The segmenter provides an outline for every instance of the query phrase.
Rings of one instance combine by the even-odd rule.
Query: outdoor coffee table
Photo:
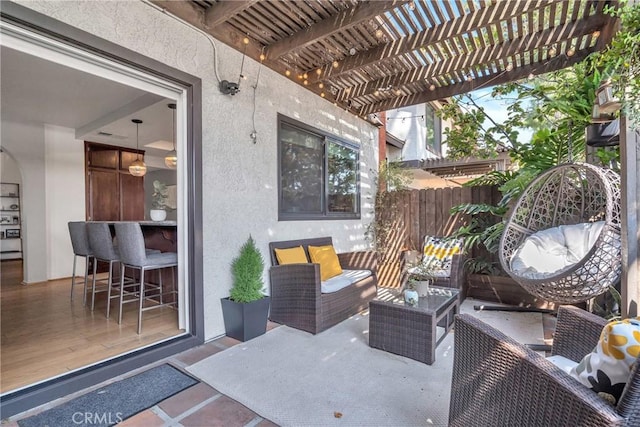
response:
[[[418,306],[406,305],[403,301],[397,302],[374,300],[369,303],[369,346],[403,356],[431,365],[435,360],[435,348],[446,336],[453,325],[454,317],[459,311],[459,293],[458,289],[430,286],[427,296],[419,298]],[[436,326],[444,327],[444,332],[438,337]]]

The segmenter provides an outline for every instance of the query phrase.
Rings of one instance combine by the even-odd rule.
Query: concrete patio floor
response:
[[[181,426],[188,427],[222,426],[227,427],[261,427],[276,426],[273,422],[260,416],[250,409],[216,390],[205,383],[201,382],[118,424],[124,427],[147,427],[166,426],[177,427]],[[225,350],[241,342],[228,337],[222,337],[158,362],[152,366],[167,363],[186,372],[186,368],[212,355]],[[98,385],[26,412],[14,416],[3,422],[2,427],[18,427],[17,421],[28,417],[61,404],[73,398],[102,386]],[[547,314],[542,316],[545,342],[550,342],[555,326],[555,317]],[[153,367],[149,366],[142,369],[126,374],[123,378]],[[281,326],[270,321],[267,329],[271,329]]]

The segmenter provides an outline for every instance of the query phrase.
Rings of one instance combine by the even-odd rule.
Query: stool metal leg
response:
[[[88,282],[89,268],[90,260],[91,256],[85,256],[85,274],[84,278],[83,295],[83,305],[86,305],[87,301],[87,288]],[[96,264],[94,260],[94,265]]]
[[[121,324],[122,322],[123,302],[124,290],[125,268],[124,264],[121,264],[121,270],[120,279],[119,290],[120,288],[119,295],[119,309],[118,324]]]
[[[137,333],[141,335],[142,325],[142,317],[144,297],[144,281],[145,271],[144,267],[141,268],[140,279],[140,298],[138,314],[138,328]]]
[[[71,284],[71,291],[70,298],[73,302],[73,296],[75,284],[76,264],[77,260],[77,256],[78,255],[74,254],[73,263],[72,277]]]
[[[109,270],[107,296],[107,298],[106,318],[110,317],[111,295],[111,290],[113,282],[112,277],[113,269],[113,265],[114,261],[109,261]]]

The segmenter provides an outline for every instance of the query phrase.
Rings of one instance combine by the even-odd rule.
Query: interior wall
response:
[[[47,280],[72,276],[73,252],[67,225],[69,221],[80,221],[85,219],[85,184],[84,161],[84,145],[83,141],[75,139],[75,129],[49,125],[44,125],[45,147],[45,160],[46,180],[45,184],[46,206]],[[81,272],[85,269],[83,258],[78,258],[77,272]]]
[[[21,197],[21,207],[22,223],[21,227],[24,265],[24,283],[33,283],[47,280],[47,249],[43,242],[46,238],[45,214],[46,210],[45,191],[46,177],[44,163],[44,129],[42,125],[6,121],[2,121],[1,135],[2,145],[15,159],[22,174]]]
[[[283,76],[263,67],[257,80],[259,63],[246,58],[243,73],[248,79],[242,81],[240,92],[234,96],[220,94],[215,68],[220,79],[237,81],[243,58],[241,54],[221,43],[216,42],[215,59],[211,42],[204,35],[145,2],[131,2],[125,8],[118,2],[19,1],[22,5],[201,78],[203,105],[202,117],[203,207],[203,278],[205,317],[205,337],[209,339],[225,334],[219,298],[228,296],[231,283],[230,263],[245,240],[252,235],[268,263],[268,243],[272,241],[331,235],[339,252],[367,248],[371,245],[365,235],[367,226],[373,217],[373,176],[377,169],[377,128],[312,93]],[[278,222],[277,121],[278,112],[361,146],[362,219],[343,221],[296,221]],[[265,291],[268,292],[268,268],[264,271]],[[255,124],[257,135],[255,143],[249,138]]]

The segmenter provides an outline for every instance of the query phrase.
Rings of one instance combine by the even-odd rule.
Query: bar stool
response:
[[[114,285],[113,280],[113,267],[115,263],[120,263],[120,257],[114,243],[108,223],[92,222],[87,222],[87,230],[89,241],[95,260],[93,268],[92,293],[91,310],[94,311],[95,299],[95,293],[107,291],[107,298],[106,317],[109,318],[110,312],[111,299],[119,295],[111,296],[111,290]],[[98,262],[104,262],[109,263],[108,276],[106,283],[108,288],[98,291],[96,289],[96,279]],[[115,285],[121,285],[118,281]]]
[[[139,291],[134,293],[134,298],[124,300],[124,288],[120,287],[119,304],[119,324],[122,320],[123,303],[139,301],[138,316],[138,335],[142,329],[142,312],[177,303],[173,302],[163,303],[162,274],[159,274],[159,285],[145,283],[145,275],[147,271],[171,268],[177,267],[177,253],[172,252],[146,254],[144,239],[140,225],[136,222],[121,222],[115,224],[116,236],[122,265],[121,274],[121,284],[124,280],[124,269],[127,267],[140,270]],[[144,300],[154,301],[155,305],[144,307]],[[158,292],[150,296],[146,293],[150,290],[154,290]],[[169,293],[177,294],[175,290]],[[158,301],[152,299],[158,297]],[[152,289],[145,289],[146,286]]]
[[[84,221],[70,221],[68,225],[74,256],[73,265],[71,293],[70,297],[73,301],[73,295],[76,282],[76,269],[77,257],[81,257],[85,258],[85,272],[83,284],[84,285],[83,300],[83,305],[86,305],[86,296],[90,262],[93,261],[93,255],[88,238],[86,224]]]

